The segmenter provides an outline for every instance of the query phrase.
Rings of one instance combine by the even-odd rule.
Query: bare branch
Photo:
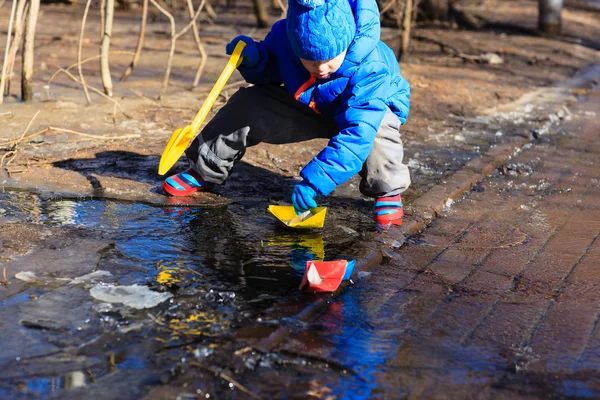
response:
[[[207,59],[207,55],[203,45],[200,39],[198,28],[194,21],[192,27],[194,38],[199,50],[201,58],[200,62],[197,68],[196,73],[192,85],[192,89],[197,86],[206,63]],[[192,0],[187,0],[188,10],[190,18],[193,20],[194,14],[194,10]],[[206,3],[207,6],[210,3]],[[201,3],[200,7],[201,9],[202,5]]]
[[[62,68],[59,68],[60,71],[64,73],[71,78],[71,79],[80,84],[85,85],[90,89],[96,93],[109,100],[118,103],[118,101],[110,97],[101,91],[92,86],[89,85],[80,81],[72,74],[68,71]],[[119,104],[117,106],[119,109],[127,118],[131,119],[131,117],[127,114],[126,114]]]
[[[411,30],[412,16],[412,12],[413,0],[405,0],[405,5],[403,19],[403,29],[401,47],[401,53],[399,59],[407,55],[409,50]]]
[[[91,0],[87,0],[86,6],[82,20],[79,40],[77,61],[78,71],[80,79],[83,84],[82,85],[84,92],[88,105],[92,103],[90,97],[86,84],[85,86],[85,81],[81,65],[82,65],[81,58],[85,24],[86,23],[87,17],[91,2]]]
[[[123,74],[120,80],[125,81],[130,75],[137,64],[143,47],[145,33],[146,29],[148,8],[148,0],[143,0],[142,10],[142,14],[140,26],[140,30],[137,44],[135,52],[133,59],[127,69]]]
[[[255,394],[228,375],[219,370],[219,369],[196,362],[191,361],[190,365],[204,369],[209,371],[213,373],[217,376],[229,382],[239,390],[245,394],[253,399],[260,399],[260,397]]]
[[[30,4],[25,31],[23,50],[23,61],[21,87],[22,97],[24,101],[29,101],[33,99],[33,87],[32,83],[33,77],[34,55],[34,43],[38,14],[39,14],[40,0],[29,0]]]
[[[16,17],[15,34],[10,50],[10,53],[8,59],[8,66],[6,72],[7,76],[5,86],[5,96],[8,96],[10,92],[10,87],[13,76],[14,65],[17,53],[19,49],[19,44],[22,39],[24,27],[29,5],[26,0],[19,0],[17,7]]]
[[[281,18],[284,18],[286,16],[287,12],[287,7],[283,4],[282,0],[276,0],[279,7],[281,8],[282,12]]]
[[[171,70],[173,56],[175,51],[176,41],[192,27],[195,23],[203,8],[206,0],[203,0],[190,22],[180,31],[176,33],[175,21],[173,15],[170,13],[155,0],[150,0],[159,10],[161,12],[169,19],[171,27],[171,42],[167,64],[163,80],[163,84],[158,97],[159,101],[167,88]]]
[[[95,60],[101,57],[101,55],[97,55],[88,58],[84,60],[73,64],[66,68],[65,70],[68,71],[73,68],[90,61]],[[57,71],[51,76],[46,85],[46,89],[48,90],[50,89],[50,85],[55,78],[59,73],[63,72],[62,68],[58,67]],[[111,54],[124,54],[133,55],[134,53],[130,51],[112,51],[108,53]]]
[[[8,62],[8,56],[10,48],[10,40],[12,32],[12,28],[16,10],[17,2],[13,1],[12,4],[7,35],[7,39],[6,43],[4,59],[2,68],[2,72],[0,78],[0,104],[4,103],[3,102],[4,85],[6,80],[6,73]]]
[[[168,18],[170,22],[171,32],[171,40],[169,54],[167,61],[167,64],[163,80],[163,84],[160,92],[158,96],[158,101],[162,97],[167,87],[170,74],[172,59],[174,54],[176,42],[176,33],[175,22],[174,17],[155,0],[150,0],[152,4],[158,8],[160,12],[161,12]]]
[[[113,93],[113,86],[110,71],[109,58],[108,58],[114,17],[114,0],[106,0],[105,13],[105,20],[102,28],[104,33],[102,38],[100,63],[101,79],[106,95],[112,97]]]

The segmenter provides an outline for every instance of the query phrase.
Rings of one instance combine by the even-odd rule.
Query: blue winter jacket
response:
[[[350,0],[357,24],[357,33],[339,70],[326,79],[317,79],[306,70],[292,49],[287,36],[285,19],[276,22],[263,41],[257,43],[261,58],[259,64],[252,68],[240,66],[239,70],[247,82],[254,84],[284,85],[298,101],[310,107],[316,112],[332,116],[339,130],[324,149],[301,171],[301,176],[310,183],[318,193],[325,196],[361,170],[362,166],[370,152],[379,127],[388,108],[405,124],[409,111],[410,86],[400,73],[399,65],[392,50],[380,40],[379,12],[375,0]]]

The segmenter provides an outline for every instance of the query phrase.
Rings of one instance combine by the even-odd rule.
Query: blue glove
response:
[[[242,51],[243,60],[241,65],[248,68],[254,68],[259,64],[260,60],[260,54],[256,42],[252,38],[243,35],[239,35],[226,45],[226,54],[230,55],[234,52],[235,47],[240,40],[246,43],[246,45]]]
[[[296,214],[300,214],[312,208],[318,207],[315,200],[317,193],[307,181],[303,180],[295,186],[292,196],[292,203],[294,207]]]

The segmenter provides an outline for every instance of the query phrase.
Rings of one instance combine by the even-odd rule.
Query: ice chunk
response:
[[[15,278],[21,280],[25,282],[35,282],[39,280],[39,279],[34,272],[28,271],[22,271],[24,272],[20,272],[15,275]]]
[[[91,296],[98,300],[110,303],[122,303],[132,308],[139,309],[152,308],[174,296],[169,293],[162,293],[151,291],[148,287],[136,285],[124,286],[101,285],[97,285],[90,290]]]
[[[105,281],[114,277],[109,271],[99,270],[88,274],[71,279],[70,284],[77,284],[92,283]]]

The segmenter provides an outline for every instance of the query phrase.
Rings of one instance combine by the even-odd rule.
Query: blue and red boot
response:
[[[163,188],[167,193],[173,196],[187,196],[195,192],[209,190],[214,187],[215,184],[204,181],[204,179],[190,168],[187,169],[187,170],[169,177],[164,181]]]
[[[404,213],[402,207],[401,196],[399,193],[398,195],[386,197],[379,197],[376,199],[374,211],[375,215],[375,220],[379,226],[401,225]]]

